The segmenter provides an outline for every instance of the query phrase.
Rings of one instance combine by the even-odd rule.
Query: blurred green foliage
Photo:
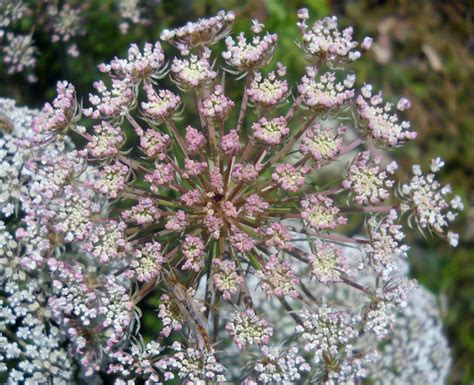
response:
[[[394,0],[390,1],[268,0],[183,0],[163,1],[146,13],[146,17],[152,21],[148,26],[140,25],[132,26],[127,34],[120,34],[118,27],[120,21],[113,0],[88,0],[84,26],[87,33],[77,41],[81,54],[77,59],[71,58],[56,45],[50,44],[49,37],[37,32],[34,37],[41,52],[37,66],[38,83],[30,85],[20,77],[6,77],[4,68],[0,68],[0,95],[17,98],[19,103],[39,107],[55,95],[55,82],[61,79],[71,80],[76,86],[79,94],[86,100],[92,83],[98,76],[97,65],[116,56],[124,56],[131,42],[156,41],[163,29],[184,24],[187,20],[212,14],[221,9],[233,9],[237,15],[235,31],[248,31],[251,19],[255,17],[263,21],[268,29],[279,33],[279,47],[275,59],[288,65],[289,82],[296,83],[304,65],[304,59],[294,42],[298,39],[295,11],[302,6],[309,8],[313,19],[332,14],[339,16],[343,25],[353,25],[359,39],[367,35],[374,36],[374,49],[355,65],[359,86],[364,82],[370,82],[377,88],[383,89],[387,98],[394,100],[403,94],[413,102],[408,115],[419,136],[416,142],[394,152],[394,156],[401,165],[401,172],[408,173],[412,163],[420,163],[426,167],[432,157],[441,156],[447,163],[442,176],[444,182],[451,183],[456,193],[463,197],[466,209],[456,226],[463,239],[455,251],[436,239],[423,239],[415,234],[409,234],[410,242],[415,245],[410,253],[414,276],[423,284],[441,296],[447,331],[454,356],[450,384],[473,384],[474,378],[474,212],[472,208],[474,200],[474,111],[472,107],[474,83],[474,39],[472,19],[474,7],[467,1],[426,1]],[[145,324],[153,327],[153,320],[144,319]],[[148,303],[149,307],[156,308],[157,304]],[[29,28],[27,21],[22,27]]]

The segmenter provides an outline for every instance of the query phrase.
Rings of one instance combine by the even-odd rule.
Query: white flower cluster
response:
[[[24,107],[20,108],[16,106],[14,100],[0,98],[0,134],[3,134],[0,138],[0,199],[1,215],[8,217],[14,214],[19,209],[20,201],[25,188],[25,184],[30,177],[27,171],[24,167],[24,164],[29,155],[29,150],[22,145],[20,138],[26,135],[33,135],[33,131],[30,128],[34,117],[37,112]]]
[[[452,195],[452,190],[450,185],[443,186],[435,179],[435,175],[445,163],[439,158],[431,160],[431,173],[424,176],[419,165],[414,165],[412,169],[414,175],[410,182],[401,186],[401,193],[405,203],[402,207],[402,211],[410,211],[410,218],[415,220],[418,225],[423,229],[427,229],[434,232],[443,237],[447,238],[451,246],[457,246],[459,237],[457,233],[449,232],[445,235],[444,229],[455,219],[457,214],[451,210],[463,210],[464,206],[459,196],[454,196],[449,200],[448,196]]]
[[[396,316],[393,330],[381,352],[381,359],[375,362],[369,367],[370,379],[375,385],[410,385],[421,384],[440,385],[444,384],[448,374],[451,362],[450,351],[446,339],[443,334],[443,330],[441,318],[436,301],[436,297],[420,286],[409,293],[406,306]]]
[[[52,322],[52,317],[47,307],[48,287],[41,276],[31,276],[22,268],[19,256],[22,246],[17,243],[11,234],[6,231],[5,224],[0,220],[0,376],[7,384],[26,384],[31,385],[47,383],[58,385],[65,385],[70,384],[77,369],[66,348],[67,344],[65,333]]]

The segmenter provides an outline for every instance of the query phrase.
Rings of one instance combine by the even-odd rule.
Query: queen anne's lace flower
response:
[[[182,251],[186,261],[182,267],[183,270],[194,269],[192,270],[198,271],[201,269],[202,261],[203,256],[204,258],[204,245],[202,241],[199,237],[191,236],[186,236],[183,242]]]
[[[423,176],[420,165],[413,165],[413,172],[414,175],[410,182],[402,185],[401,190],[402,196],[405,202],[403,206],[404,211],[412,210],[411,213],[412,217],[421,228],[432,230],[442,235],[444,234],[444,230],[455,218],[457,214],[451,210],[463,210],[463,205],[459,196],[455,196],[449,200],[448,196],[452,195],[451,185],[442,186],[435,178],[435,175],[444,164],[439,158],[432,161],[431,168],[432,173]],[[457,239],[451,231],[450,238],[450,243],[457,245]]]
[[[181,88],[197,88],[206,83],[210,83],[217,75],[217,72],[213,70],[209,60],[211,52],[207,48],[201,58],[195,55],[191,55],[187,58],[179,59],[174,57],[171,67],[171,71],[173,75],[173,78]]]
[[[94,126],[94,131],[95,135],[92,138],[87,147],[88,154],[95,158],[109,158],[117,155],[124,140],[121,129],[119,127],[115,127],[111,124],[107,122],[102,122],[101,125]]]
[[[143,248],[139,250],[137,250],[137,254],[130,264],[132,276],[136,276],[137,280],[140,282],[144,282],[149,281],[156,277],[160,272],[164,259],[161,253],[161,245],[157,242],[150,242],[145,244]]]
[[[254,382],[254,380],[250,378],[246,379],[245,385],[258,384],[256,383],[269,384],[295,384],[302,379],[302,373],[310,371],[310,366],[301,355],[298,354],[298,350],[296,347],[292,347],[286,350],[276,347],[271,347],[263,346],[261,350],[263,354],[263,359],[255,365],[254,369],[256,373],[255,377],[258,382]]]
[[[224,299],[230,301],[231,299],[231,295],[235,293],[239,290],[240,285],[244,282],[244,278],[237,272],[237,267],[235,262],[227,260],[226,261],[214,260],[213,263],[216,269],[213,275],[214,284],[216,285],[217,289],[221,291]]]
[[[362,123],[367,129],[371,137],[383,145],[391,147],[401,144],[409,140],[415,139],[417,135],[415,131],[409,131],[411,124],[407,121],[400,122],[398,116],[394,113],[392,113],[393,105],[390,103],[383,104],[382,93],[372,95],[372,85],[365,85],[361,90],[361,94],[357,97],[356,102],[358,110]]]
[[[309,30],[306,21],[309,17],[307,9],[303,9],[298,12],[298,17],[300,21],[298,24],[302,34],[303,43],[302,45],[307,55],[313,60],[322,62],[327,61],[334,65],[343,64],[357,60],[361,56],[360,52],[354,49],[358,46],[357,42],[352,40],[353,30],[351,26],[339,32],[338,21],[336,16],[326,17],[322,20],[317,20]]]
[[[136,44],[132,44],[129,49],[127,59],[120,59],[116,58],[108,64],[102,63],[99,67],[100,72],[109,73],[114,77],[123,78],[129,77],[134,82],[145,81],[149,81],[153,78],[159,78],[162,74],[161,70],[163,66],[165,58],[162,48],[159,42],[154,43],[156,44],[145,43],[142,53]]]
[[[102,193],[107,195],[111,198],[117,198],[121,192],[125,189],[127,180],[129,173],[129,167],[126,165],[118,161],[113,164],[104,166],[100,173],[100,178],[93,182],[93,187]]]
[[[312,67],[307,67],[307,74],[302,78],[302,82],[298,86],[298,91],[302,97],[305,105],[309,108],[317,110],[325,111],[342,106],[353,98],[354,94],[354,90],[352,89],[355,79],[354,75],[347,75],[346,79],[342,82],[336,82],[336,74],[332,72],[328,72],[320,76],[317,82],[315,79],[316,73]]]
[[[273,145],[279,144],[284,136],[288,135],[289,131],[285,117],[282,116],[268,120],[264,117],[257,122],[252,125],[253,132],[256,139],[266,144]]]
[[[135,96],[130,79],[127,77],[123,79],[112,79],[112,85],[110,91],[106,86],[104,82],[98,81],[94,83],[94,87],[99,94],[95,95],[91,94],[89,96],[89,101],[93,107],[82,110],[84,115],[97,119],[101,117],[106,118],[119,118],[127,113],[133,106],[135,102]]]
[[[300,145],[300,151],[305,155],[310,154],[316,161],[328,161],[333,159],[340,153],[343,142],[343,136],[346,130],[346,126],[340,125],[337,130],[337,136],[331,128],[322,128],[319,124],[315,124],[306,131]]]
[[[176,372],[178,378],[190,383],[201,383],[210,382],[223,383],[227,381],[224,372],[224,368],[216,359],[212,350],[209,351],[190,348],[185,349],[177,342],[172,345],[176,352],[170,359],[162,360],[158,364],[160,369],[165,370],[169,370],[168,378],[174,378],[173,372]]]
[[[265,78],[260,72],[256,73],[249,87],[246,91],[250,101],[256,105],[263,107],[269,107],[277,105],[287,97],[288,93],[288,83],[284,80],[279,78],[279,76],[284,76],[286,72],[286,68],[279,63],[279,68],[276,75],[274,71],[270,72]]]
[[[203,105],[200,109],[201,114],[206,118],[212,121],[222,121],[227,117],[234,105],[233,101],[226,97],[221,86],[217,85],[214,89],[213,93],[207,98],[203,101]]]
[[[188,54],[190,49],[202,46],[209,46],[214,44],[226,36],[230,32],[230,28],[235,18],[235,14],[232,12],[228,12],[220,11],[217,15],[207,19],[202,19],[195,22],[188,22],[185,26],[170,30],[164,30],[160,36],[162,40],[167,41],[176,46],[181,52],[184,55]]]
[[[277,38],[278,38],[276,34],[267,34],[262,37],[260,36],[254,36],[250,43],[246,40],[245,35],[242,33],[236,37],[237,42],[230,36],[226,38],[225,42],[228,50],[223,52],[222,56],[230,66],[238,70],[243,71],[254,70],[259,69],[269,63],[272,58],[275,51]]]
[[[239,350],[242,350],[247,345],[255,344],[258,345],[266,345],[268,343],[273,331],[266,320],[259,318],[252,309],[248,309],[245,311],[241,311],[237,310],[233,315],[231,321],[227,322],[225,328],[232,337]]]
[[[305,182],[304,176],[310,172],[310,168],[304,167],[298,169],[290,164],[284,163],[277,166],[272,176],[273,181],[274,181],[284,190],[292,192],[296,192],[300,190],[303,186]]]
[[[342,251],[340,248],[328,243],[316,240],[314,244],[315,253],[309,255],[308,259],[311,265],[311,273],[316,279],[323,283],[330,283],[342,281],[341,275],[347,272],[348,268]]]
[[[327,229],[333,229],[340,225],[344,225],[348,219],[339,215],[340,210],[333,205],[333,200],[326,196],[319,194],[311,194],[301,201],[301,217],[307,222],[309,226],[317,231]]]
[[[387,216],[380,219],[379,220],[375,217],[370,218],[368,222],[370,242],[370,244],[366,246],[366,250],[372,261],[375,270],[377,271],[392,270],[397,262],[397,258],[401,258],[405,257],[408,250],[408,246],[401,243],[405,236],[402,230],[402,226],[396,223],[397,218],[397,214],[395,210],[391,210]]]
[[[180,102],[180,98],[171,91],[162,89],[157,92],[153,87],[152,83],[148,83],[143,86],[147,96],[147,102],[142,102],[141,105],[144,112],[148,117],[155,121],[162,121],[171,118],[179,106]]]
[[[376,356],[370,348],[389,336],[397,312],[405,303],[413,284],[400,269],[398,260],[406,251],[400,213],[409,212],[421,227],[432,229],[455,245],[459,238],[446,227],[454,217],[452,210],[463,207],[459,198],[446,201],[450,189],[439,186],[432,176],[422,176],[416,167],[414,180],[401,187],[402,205],[389,199],[393,184],[377,162],[371,163],[367,152],[356,157],[341,183],[327,183],[330,172],[320,175],[321,168],[332,163],[332,170],[339,165],[338,159],[364,142],[351,127],[366,126],[371,137],[390,147],[414,136],[384,108],[379,108],[380,100],[364,87],[357,103],[360,119],[346,113],[353,102],[354,76],[329,72],[325,66],[347,64],[358,57],[350,28],[339,32],[335,18],[328,18],[307,28],[308,11],[299,11],[304,50],[312,63],[297,92],[291,92],[282,66],[265,76],[263,66],[269,63],[276,48],[276,34],[257,35],[249,42],[242,36],[227,39],[224,54],[211,50],[211,45],[228,35],[234,14],[221,12],[216,17],[198,21],[162,34],[163,39],[177,46],[183,56],[172,61],[170,75],[174,83],[164,81],[166,60],[159,44],[148,45],[141,51],[132,45],[127,59],[117,59],[100,67],[111,79],[111,83],[96,82],[97,95],[90,95],[90,108],[83,109],[76,101],[74,90],[68,83],[59,83],[59,96],[23,138],[13,135],[0,142],[0,200],[8,205],[0,215],[26,214],[21,224],[11,226],[22,249],[19,258],[0,255],[6,274],[29,274],[44,278],[48,309],[69,353],[87,376],[99,373],[106,367],[120,384],[183,382],[195,383],[232,381],[236,383],[312,383],[324,385],[361,382],[368,374],[368,368]],[[139,329],[146,327],[150,316],[159,319],[160,343],[140,347]],[[343,224],[355,216],[366,223],[366,235],[341,235]],[[231,83],[221,69],[246,79],[240,99],[235,101]],[[66,136],[72,130],[88,142],[75,152]],[[359,301],[352,307],[347,298],[326,294],[336,287]],[[362,252],[352,258],[343,257],[343,245]],[[356,122],[342,126],[335,122],[342,113]],[[10,120],[0,115],[1,130],[11,130]],[[254,20],[251,31],[260,34],[264,25]],[[344,131],[351,131],[352,142],[344,146]],[[433,174],[443,165],[440,159],[432,163]],[[397,109],[404,110],[410,104],[401,99]],[[391,162],[385,172],[392,173],[396,167]],[[168,338],[184,344],[167,345]],[[361,48],[368,49],[370,41],[364,40]],[[231,353],[244,348],[249,354]],[[146,322],[138,324],[143,312]],[[373,338],[374,345],[363,344]]]
[[[387,179],[387,173],[381,169],[379,165],[381,161],[381,157],[376,157],[371,161],[369,152],[365,151],[360,153],[353,161],[349,168],[346,179],[342,183],[343,187],[350,189],[354,194],[354,200],[359,205],[378,204],[390,196],[389,188],[393,187],[394,181]]]
[[[77,103],[75,89],[73,85],[65,81],[63,82],[58,82],[57,87],[58,95],[51,104],[47,103],[35,119],[33,123],[33,128],[37,133],[53,132],[57,134],[64,134],[69,129],[71,125],[75,124],[75,120],[77,112]]]
[[[294,274],[288,261],[282,260],[276,255],[271,255],[262,270],[258,272],[258,276],[261,280],[261,288],[269,295],[273,295],[277,297],[281,297],[288,296],[294,298],[298,298],[299,294],[296,288],[300,282],[299,278]]]
[[[8,74],[12,75],[16,73],[20,73],[35,67],[36,65],[37,48],[33,44],[33,40],[31,35],[16,35],[12,33],[6,33],[6,39],[7,43],[2,47],[3,61],[8,67]],[[37,78],[30,74],[28,79],[33,83]]]

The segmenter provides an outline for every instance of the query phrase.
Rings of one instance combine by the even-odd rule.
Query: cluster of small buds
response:
[[[252,125],[253,132],[256,139],[266,144],[271,145],[278,145],[282,141],[283,137],[287,136],[289,132],[289,128],[287,126],[287,122],[284,116],[279,117],[268,120],[264,116],[257,122]]]
[[[191,126],[187,126],[186,131],[185,138],[188,149],[188,151],[192,154],[198,153],[205,145],[206,144],[206,140],[203,134],[195,128]]]
[[[237,252],[246,253],[253,249],[254,245],[254,241],[247,233],[240,230],[234,225],[231,228],[231,235],[228,239]]]
[[[214,260],[213,262],[215,269],[213,276],[213,280],[215,285],[218,290],[222,292],[222,296],[225,300],[230,301],[233,294],[237,293],[239,289],[241,284],[244,282],[244,278],[238,273],[236,263],[233,261],[228,260],[222,261],[218,260]]]
[[[73,85],[65,81],[63,82],[58,82],[57,87],[58,95],[51,104],[47,103],[35,119],[33,123],[33,129],[39,133],[44,133],[65,134],[70,127],[75,124],[78,105],[77,104],[75,89]]]
[[[228,50],[223,52],[222,55],[228,65],[239,71],[244,71],[257,70],[263,67],[269,63],[273,57],[276,48],[276,44],[278,37],[276,34],[270,34],[268,33],[262,37],[260,36],[254,36],[250,43],[246,40],[245,35],[242,33],[237,36],[236,41],[230,36],[226,38],[225,42]]]
[[[163,294],[160,298],[161,302],[159,306],[158,316],[161,320],[163,324],[163,328],[160,332],[160,334],[166,337],[170,335],[172,331],[177,331],[181,330],[185,321],[184,316],[180,311],[178,306],[176,302],[167,294]]]
[[[352,40],[353,32],[352,27],[348,27],[341,32],[338,27],[338,21],[336,16],[329,17],[316,21],[309,30],[306,20],[310,17],[307,9],[302,9],[298,11],[299,22],[298,26],[301,30],[303,42],[302,47],[309,58],[316,62],[322,62],[326,61],[333,66],[341,65],[360,59],[361,53],[354,49],[358,46],[357,42]],[[370,48],[369,41],[364,39],[364,48]]]
[[[131,221],[136,223],[139,225],[150,224],[154,222],[159,220],[161,216],[160,212],[157,206],[152,199],[148,198],[144,198],[143,200],[139,201],[139,203],[133,206],[129,210],[122,212],[122,218],[127,221]]]
[[[59,9],[56,4],[52,4],[48,5],[46,12],[52,19],[52,26],[53,32],[51,38],[52,43],[61,41],[64,42],[69,42],[74,38],[86,33],[82,25],[82,14],[83,10],[80,8],[73,8],[70,4],[66,3]],[[78,56],[77,45],[74,49],[75,44],[69,48],[68,52],[74,57]]]
[[[382,158],[378,157],[371,159],[370,152],[365,151],[358,154],[349,167],[346,178],[342,183],[343,187],[351,190],[354,195],[354,200],[356,204],[361,206],[370,204],[375,205],[380,203],[390,196],[389,189],[393,187],[395,181],[387,179],[387,172],[381,169],[380,165]],[[391,170],[392,165],[387,171]]]
[[[215,211],[211,208],[206,207],[206,211],[207,213],[205,218],[203,219],[203,223],[206,227],[210,235],[213,239],[219,239],[221,234],[221,230],[224,225],[224,220],[221,218],[215,215]]]
[[[174,179],[174,171],[171,165],[162,163],[155,163],[153,172],[150,174],[146,174],[144,179],[152,185],[151,190],[156,193],[161,186],[165,186],[171,184]],[[181,199],[185,200],[185,195],[183,195]]]
[[[231,12],[220,11],[217,15],[207,19],[202,19],[195,22],[188,22],[185,26],[171,30],[165,30],[160,34],[161,39],[170,43],[177,47],[180,51],[182,55],[188,55],[191,48],[211,46],[226,36],[229,32],[235,18],[235,14]]]
[[[265,240],[265,245],[270,248],[273,247],[278,250],[291,250],[293,247],[291,242],[292,240],[292,235],[285,226],[280,223],[276,222],[271,224],[260,229],[261,234]]]
[[[220,85],[216,85],[213,92],[205,99],[203,101],[201,106],[200,111],[203,117],[211,121],[223,121],[229,114],[231,110],[234,106],[234,102],[225,96],[224,91]]]
[[[291,269],[291,266],[289,262],[280,258],[276,255],[270,256],[262,270],[258,271],[257,275],[261,280],[261,288],[267,295],[282,298],[286,296],[293,298],[298,298],[300,296],[297,290],[300,280]]]
[[[402,226],[396,223],[398,216],[396,210],[391,210],[386,216],[380,219],[373,217],[368,220],[369,236],[371,242],[365,248],[375,270],[383,272],[384,276],[396,267],[397,258],[405,258],[409,247],[401,243],[405,236],[402,230]]]
[[[203,263],[203,257],[205,256],[204,249],[204,244],[199,237],[187,235],[183,241],[182,250],[183,255],[185,258],[185,262],[181,269],[185,270],[192,269],[198,272],[201,268]]]
[[[318,363],[325,360],[326,355],[337,359],[342,354],[351,353],[351,342],[358,336],[355,327],[357,320],[353,318],[349,314],[331,309],[326,305],[324,305],[314,312],[310,312],[306,309],[298,314],[302,320],[302,324],[296,327],[296,332],[301,333],[304,344],[304,351],[311,352],[314,356],[314,361]]]
[[[308,195],[308,196],[300,202],[302,210],[301,212],[301,216],[308,224],[312,228],[317,231],[328,229],[333,229],[340,225],[343,225],[347,223],[347,218],[343,217],[339,215],[340,209],[333,205],[333,200],[330,198],[321,194],[316,193]]]
[[[202,202],[203,197],[201,192],[199,189],[195,189],[187,192],[180,197],[180,201],[186,205],[189,206],[193,206]],[[169,171],[172,172],[172,170]]]
[[[37,50],[33,43],[34,43],[31,35],[16,35],[12,33],[6,33],[6,45],[2,47],[3,61],[8,67],[8,74],[21,73],[35,67],[36,61]],[[36,79],[33,75],[29,75],[30,82],[34,82]]]
[[[121,350],[115,351],[110,354],[110,358],[112,362],[108,365],[107,374],[116,374],[121,376],[114,383],[118,385],[124,385],[129,384],[124,380],[135,380],[140,378],[146,380],[145,385],[162,384],[160,376],[157,369],[158,364],[156,362],[163,348],[160,344],[155,341],[151,341],[145,345],[141,340],[139,343],[132,345],[127,351]]]
[[[128,77],[124,79],[112,79],[112,85],[110,91],[102,81],[98,81],[94,83],[94,87],[99,94],[97,95],[89,94],[89,100],[93,107],[83,109],[83,115],[97,119],[101,117],[118,118],[126,114],[128,110],[132,107],[135,100],[135,95]]]
[[[257,194],[251,194],[245,199],[245,203],[242,207],[242,211],[252,216],[263,213],[264,212],[269,208],[269,203],[264,200]]]
[[[103,63],[99,65],[99,70],[104,73],[108,73],[112,76],[122,79],[127,78],[131,79],[132,82],[137,83],[141,81],[149,81],[153,79],[160,79],[163,75],[163,68],[165,57],[159,41],[154,44],[146,43],[143,48],[143,52],[141,52],[139,47],[135,44],[131,45],[128,51],[128,55],[127,59],[120,59],[116,58],[108,64]]]
[[[330,127],[322,128],[319,124],[315,124],[306,131],[301,141],[300,150],[302,154],[312,156],[315,161],[329,161],[335,158],[341,151],[343,143],[343,136],[346,130],[346,126],[340,125],[337,129],[337,133],[336,135]]]
[[[94,126],[94,134],[87,146],[87,151],[90,156],[94,158],[111,158],[118,154],[124,140],[121,129],[118,127],[114,126],[108,122],[103,122],[99,125]]]
[[[151,158],[155,157],[160,160],[164,160],[166,157],[166,149],[169,143],[170,137],[166,134],[162,134],[155,130],[149,129],[145,131],[140,131],[137,133],[140,137],[140,146],[145,154]]]
[[[171,72],[174,80],[182,89],[191,88],[198,88],[205,84],[210,83],[217,76],[217,72],[213,70],[209,60],[211,53],[209,49],[205,49],[201,58],[195,55],[191,55],[187,58],[180,59],[174,58],[171,65]]]
[[[89,252],[102,263],[107,264],[115,260],[122,260],[130,249],[130,245],[125,236],[125,230],[128,226],[123,222],[119,222],[112,220],[100,226],[95,227],[83,245],[84,249]]]
[[[400,122],[397,114],[392,112],[394,104],[388,103],[383,104],[383,99],[380,91],[378,94],[372,95],[372,85],[365,85],[361,90],[361,94],[357,96],[356,101],[357,109],[363,126],[367,129],[370,136],[383,146],[392,147],[402,144],[407,141],[415,139],[417,135],[415,131],[409,131],[411,124],[407,121]],[[398,103],[399,109],[403,110],[406,103]],[[403,97],[402,101],[407,100]]]
[[[164,121],[172,117],[179,106],[181,102],[180,98],[172,92],[168,90],[162,89],[157,92],[151,83],[146,83],[143,87],[146,92],[147,98],[147,102],[142,102],[141,105],[146,116],[156,122]]]
[[[172,379],[177,376],[180,380],[185,380],[185,383],[194,383],[196,384],[209,382],[222,383],[226,383],[225,369],[217,360],[212,349],[210,351],[191,348],[183,348],[179,342],[175,342],[172,347],[176,352],[172,357],[160,360],[158,364],[160,369],[169,371],[165,375],[168,379]]]
[[[282,102],[288,95],[288,82],[282,78],[286,73],[286,67],[279,63],[277,73],[276,75],[274,71],[270,72],[265,78],[260,72],[255,73],[249,88],[246,89],[246,94],[248,95],[250,102],[260,107],[270,107],[275,106]]]
[[[100,177],[96,180],[92,182],[92,187],[99,192],[113,199],[115,198],[125,189],[130,171],[128,166],[118,161],[113,164],[104,166],[100,173]]]
[[[342,281],[341,275],[348,272],[348,268],[341,248],[320,240],[314,240],[314,246],[315,252],[307,257],[311,265],[311,273],[316,279],[322,283],[333,283]]]
[[[278,165],[272,175],[272,180],[280,186],[284,190],[292,192],[297,192],[304,186],[305,182],[305,175],[312,171],[307,167],[302,167],[298,169],[291,164],[283,163]]]
[[[244,381],[243,385],[270,384],[282,384],[293,385],[298,383],[302,378],[302,373],[309,372],[312,368],[299,353],[297,347],[291,347],[285,350],[278,347],[271,347],[263,346],[261,349],[263,355],[263,359],[254,366],[254,370],[256,373],[256,380],[248,378]]]
[[[257,179],[259,171],[259,168],[252,164],[250,164],[246,163],[246,164],[237,163],[234,167],[232,173],[232,177],[239,182],[244,182],[246,183],[251,182]]]
[[[188,222],[185,211],[179,210],[178,210],[175,215],[171,216],[166,223],[165,228],[170,231],[180,232],[185,229],[188,224]]]
[[[411,210],[411,218],[423,229],[431,230],[443,237],[446,237],[451,245],[455,247],[458,243],[458,235],[449,231],[446,235],[444,229],[455,219],[457,214],[450,210],[463,210],[464,206],[459,196],[453,196],[449,202],[447,196],[452,196],[452,190],[450,185],[443,186],[435,179],[435,175],[445,163],[439,158],[432,160],[430,170],[432,172],[424,176],[419,165],[412,166],[413,176],[410,182],[402,185],[401,192],[404,203],[402,206],[402,211],[407,211]]]
[[[220,147],[224,154],[227,155],[231,155],[237,153],[241,148],[241,146],[238,132],[235,130],[231,130],[230,132],[222,137],[220,141]]]
[[[256,315],[253,309],[248,309],[244,311],[237,310],[234,313],[231,320],[227,322],[225,327],[230,336],[232,337],[238,349],[240,350],[244,349],[247,345],[267,345],[274,330],[269,325],[268,321],[265,320]]]
[[[319,76],[318,80],[315,79],[317,73],[313,67],[307,67],[306,75],[303,77],[301,82],[298,86],[298,91],[301,96],[306,107],[319,111],[326,111],[341,107],[349,102],[354,96],[353,86],[355,81],[355,76],[349,73],[343,82],[336,82],[336,74],[333,72],[327,72]]]
[[[130,270],[129,275],[135,277],[140,282],[147,282],[158,276],[161,270],[164,259],[161,253],[161,245],[157,242],[148,242],[141,249],[137,250],[137,254],[134,259],[130,263]]]
[[[199,175],[205,170],[206,170],[208,165],[207,162],[203,162],[195,161],[190,159],[186,159],[185,161],[184,170],[183,175],[182,173],[183,178],[188,179]]]

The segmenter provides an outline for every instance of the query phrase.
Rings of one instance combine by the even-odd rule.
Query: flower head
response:
[[[294,383],[315,381],[314,372],[322,384],[357,383],[367,376],[367,367],[375,357],[363,344],[367,338],[380,341],[389,335],[397,311],[403,306],[413,285],[397,262],[406,252],[402,223],[405,211],[422,228],[435,231],[455,246],[459,237],[447,228],[462,205],[460,198],[449,199],[450,189],[439,184],[433,176],[444,163],[436,158],[427,177],[415,166],[413,179],[401,187],[400,195],[392,193],[395,182],[387,177],[396,169],[396,162],[382,168],[382,162],[357,148],[369,137],[389,148],[414,137],[407,123],[403,122],[366,86],[354,102],[354,76],[333,71],[359,57],[350,27],[340,32],[335,18],[328,18],[307,27],[308,11],[297,13],[303,37],[302,48],[312,63],[296,90],[284,79],[286,68],[280,64],[273,73],[264,69],[275,54],[277,35],[263,32],[263,25],[256,21],[251,28],[256,35],[249,40],[243,34],[226,38],[224,53],[214,43],[228,35],[234,15],[226,12],[162,33],[162,38],[179,48],[182,55],[171,60],[171,70],[167,73],[162,45],[131,46],[127,59],[116,59],[100,68],[111,79],[94,83],[98,93],[89,97],[92,107],[82,110],[69,83],[59,83],[57,100],[41,112],[32,132],[0,142],[0,202],[7,205],[0,215],[26,214],[15,233],[25,250],[18,259],[9,249],[0,252],[1,274],[15,275],[20,268],[47,281],[48,306],[73,355],[89,376],[105,368],[118,377],[119,384],[137,382],[160,383],[175,379],[188,383],[220,382],[251,383]],[[141,347],[136,322],[157,300],[160,343]],[[81,149],[73,151],[65,133],[77,131],[87,143]],[[352,307],[349,299],[323,294],[340,286],[360,301]],[[347,168],[340,158],[351,151],[358,153]],[[362,252],[347,258],[344,250],[349,247]],[[228,81],[231,75],[247,78],[244,82]],[[410,103],[401,99],[396,108],[404,110]],[[297,347],[301,345],[310,359],[307,363]],[[344,133],[356,139],[344,146]],[[343,225],[354,218],[349,235]],[[244,347],[249,354],[228,354]],[[222,341],[219,352],[214,350],[215,341]],[[167,339],[184,342],[166,346]],[[245,365],[249,373],[234,373]],[[368,49],[371,41],[365,40],[361,49]],[[341,116],[351,122],[340,125]],[[239,92],[231,88],[244,83]],[[350,113],[356,106],[359,116]]]

